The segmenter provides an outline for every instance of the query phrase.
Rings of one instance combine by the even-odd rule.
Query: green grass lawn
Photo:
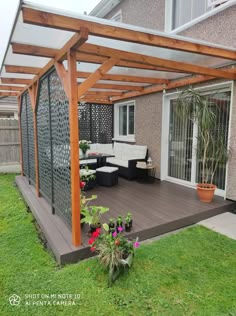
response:
[[[38,315],[42,316],[49,315],[82,315],[86,316],[93,315],[140,315],[144,316],[153,315],[201,315],[205,316],[236,315],[236,242],[202,227],[194,227],[152,243],[143,245],[137,250],[133,267],[130,272],[119,279],[112,288],[107,288],[107,275],[99,265],[96,258],[61,268],[57,266],[53,258],[43,247],[38,237],[31,214],[27,213],[25,203],[14,184],[14,175],[0,175],[0,316],[19,315]],[[26,301],[25,294],[57,294],[59,293],[74,294],[80,294],[80,299],[75,301],[76,306],[45,306],[25,305]],[[14,293],[22,298],[20,306],[11,306],[7,298]]]

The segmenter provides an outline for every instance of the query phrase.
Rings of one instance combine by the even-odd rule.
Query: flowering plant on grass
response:
[[[107,269],[109,273],[108,280],[108,285],[111,286],[113,282],[117,279],[121,272],[126,269],[131,267],[135,250],[139,245],[138,239],[134,240],[129,240],[122,234],[123,228],[118,226],[118,232],[109,232],[109,226],[104,223],[102,229],[99,228],[94,232],[89,240],[89,243],[91,247],[91,251],[98,253],[98,258],[101,264]]]

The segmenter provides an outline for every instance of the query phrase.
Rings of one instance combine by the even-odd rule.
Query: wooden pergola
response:
[[[109,104],[122,100],[180,87],[191,84],[199,83],[219,78],[230,80],[236,80],[236,70],[233,65],[236,59],[236,52],[232,49],[204,43],[162,33],[90,17],[58,12],[40,7],[35,7],[26,3],[20,8],[16,17],[16,21],[5,57],[1,73],[0,96],[18,96],[20,114],[21,98],[25,91],[29,93],[34,116],[34,144],[35,154],[36,192],[39,197],[39,178],[36,110],[39,80],[54,66],[61,81],[69,103],[70,153],[71,193],[72,234],[73,245],[77,246],[81,243],[80,220],[80,198],[78,106],[78,102]],[[22,160],[22,145],[21,147],[21,162]]]

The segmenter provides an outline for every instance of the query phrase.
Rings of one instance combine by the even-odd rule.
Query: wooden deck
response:
[[[97,187],[91,191],[87,191],[87,195],[94,194],[98,195],[97,205],[101,205],[109,207],[110,211],[104,215],[102,222],[107,222],[109,218],[124,215],[129,211],[133,214],[133,228],[129,236],[142,240],[153,237],[190,225],[194,224],[202,220],[218,214],[236,209],[236,202],[228,201],[218,197],[214,197],[214,201],[209,204],[200,202],[197,197],[195,190],[167,182],[161,182],[157,180],[151,184],[144,184],[119,178],[119,185],[112,187]],[[25,177],[17,176],[16,182],[21,192],[38,223],[43,233],[47,240],[48,247],[52,250],[58,262],[61,264],[76,262],[87,257],[91,256],[88,245],[88,228],[85,224],[82,231],[82,246],[76,247],[72,246],[70,229],[66,226],[59,216],[51,214],[51,208],[44,198],[37,198],[34,187],[30,185]]]

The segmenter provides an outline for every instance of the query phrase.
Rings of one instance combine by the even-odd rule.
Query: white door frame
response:
[[[169,93],[163,93],[162,112],[162,126],[161,149],[161,162],[160,179],[176,183],[182,185],[190,187],[196,190],[196,186],[191,183],[187,181],[174,178],[168,176],[169,142],[169,130],[170,108],[170,101],[177,98],[181,91]],[[210,85],[198,88],[195,88],[195,90],[199,90],[204,93],[215,92],[219,90],[231,91],[230,111],[229,124],[228,141],[230,138],[231,122],[233,98],[233,81],[228,81],[222,83]],[[226,169],[225,186],[225,190],[221,190],[217,189],[215,193],[220,196],[226,198],[227,185],[228,173],[228,164],[227,162]],[[193,180],[193,173],[190,179]],[[228,148],[229,146],[229,140],[228,142]],[[197,159],[194,156],[193,159]]]

